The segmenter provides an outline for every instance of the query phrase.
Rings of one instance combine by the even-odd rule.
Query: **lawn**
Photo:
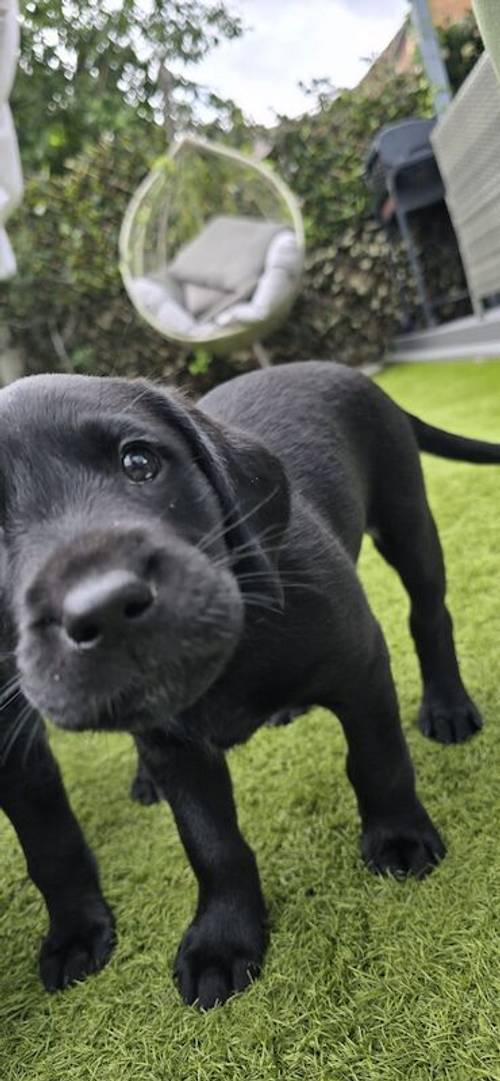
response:
[[[420,692],[417,667],[406,624],[407,600],[398,581],[367,542],[362,555],[362,578],[389,641],[404,723],[418,772],[420,792],[448,844],[448,858],[426,882],[382,880],[369,875],[358,857],[358,823],[353,794],[344,775],[344,742],[337,720],[320,710],[284,729],[263,731],[230,756],[242,826],[258,857],[272,925],[271,945],[261,977],[247,992],[206,1015],[182,1005],[170,976],[174,951],[195,903],[194,882],[167,807],[141,808],[127,799],[135,761],[129,737],[53,733],[52,740],[76,811],[100,863],[105,891],[116,913],[120,940],[110,964],[101,974],[67,992],[46,996],[37,979],[36,952],[46,924],[42,901],[28,878],[13,831],[4,819],[0,826],[3,873],[0,885],[0,1081],[316,1081],[500,1081],[499,1022],[500,1011],[500,857],[498,841],[500,810],[500,585],[500,467],[477,467],[425,458],[425,473],[447,560],[450,603],[464,680],[486,717],[484,731],[465,746],[446,748],[427,742],[414,727]],[[395,399],[434,424],[500,441],[500,363],[400,366],[382,373],[378,381]]]

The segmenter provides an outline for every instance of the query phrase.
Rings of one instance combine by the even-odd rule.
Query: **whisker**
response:
[[[213,566],[217,568],[228,569],[228,565],[233,565],[240,561],[244,560],[247,555],[251,555],[255,544],[254,540],[250,540],[239,545],[230,552],[210,557]],[[274,545],[268,544],[262,544],[263,551],[268,556],[278,555],[282,550],[281,544]],[[254,572],[270,575],[269,571]],[[261,541],[260,535],[257,541]]]
[[[133,409],[142,399],[150,393],[150,386],[149,385],[145,386],[142,386],[136,395],[130,403],[120,410],[121,415],[127,413]]]
[[[17,672],[13,677],[6,681],[2,686],[0,694],[0,704],[8,697],[13,689],[19,687],[19,677]]]
[[[244,599],[246,607],[254,608],[264,610],[279,615],[283,615],[283,610],[278,606],[268,602],[268,600],[259,595],[245,594]]]
[[[4,651],[0,650],[0,662],[9,660],[15,656],[15,651],[13,650],[6,650]]]
[[[276,526],[271,525],[257,534],[255,539],[252,538],[232,548],[231,553],[233,558],[243,557],[247,551],[252,551],[255,544],[255,540],[260,543],[266,554],[269,554],[283,551],[283,545],[280,540],[276,545],[269,543],[273,539],[276,532],[278,531]]]
[[[27,702],[16,718],[16,720],[8,734],[8,736],[1,746],[0,764],[4,765],[6,761],[20,735],[25,727],[33,712],[33,708]]]
[[[27,739],[25,749],[23,756],[23,765],[26,765],[30,753],[33,748],[36,738],[40,731],[41,721],[39,717],[36,717],[36,723],[32,727]],[[36,715],[34,710],[30,708],[32,713]]]
[[[211,530],[201,538],[197,545],[202,551],[206,550],[206,546],[226,536],[228,532],[237,528],[244,523],[255,514],[271,500],[277,492],[277,487],[271,491],[271,492],[252,508],[234,521],[230,521],[230,512],[223,516],[222,523],[222,529],[219,523]],[[269,527],[274,529],[275,527]]]
[[[243,572],[238,575],[238,580],[243,581],[250,581],[256,579],[273,580],[274,576],[273,572],[266,570],[262,570],[258,571],[253,571]],[[277,572],[282,580],[298,581],[299,578],[295,571],[277,568]],[[308,579],[303,579],[304,582],[309,581]]]
[[[301,580],[291,572],[281,572],[278,570],[277,575],[281,584],[285,591],[298,590],[314,593],[324,597],[324,587],[305,579]],[[266,582],[273,583],[273,576],[269,573],[264,571],[260,572],[257,571],[246,574],[238,575],[238,582],[242,588],[253,583],[265,586]]]
[[[0,707],[0,712],[9,707],[22,693],[20,687],[16,689],[12,689],[9,695],[5,695],[5,700],[2,700]]]

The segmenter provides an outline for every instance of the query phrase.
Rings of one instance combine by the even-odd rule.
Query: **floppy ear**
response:
[[[189,443],[195,460],[210,483],[218,498],[223,515],[226,543],[231,554],[233,571],[239,579],[242,592],[257,592],[271,596],[281,607],[285,599],[278,569],[279,547],[288,524],[290,511],[289,487],[285,470],[279,459],[265,448],[258,440],[235,428],[223,426],[179,396],[169,395],[167,399],[170,418]]]

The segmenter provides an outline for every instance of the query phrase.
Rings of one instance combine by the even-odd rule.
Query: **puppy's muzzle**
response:
[[[113,523],[111,530],[86,530],[52,545],[40,564],[26,568],[28,581],[19,600],[18,640],[16,654],[23,692],[30,703],[64,728],[121,727],[135,730],[157,722],[158,715],[177,715],[198,698],[216,679],[239,642],[244,620],[244,607],[237,582],[232,573],[190,543],[160,527],[144,528]]]

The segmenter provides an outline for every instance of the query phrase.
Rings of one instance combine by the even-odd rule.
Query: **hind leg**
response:
[[[405,492],[404,502],[394,501],[390,508],[385,504],[378,520],[374,539],[377,548],[389,564],[396,569],[410,597],[410,627],[419,660],[423,683],[423,698],[419,714],[419,726],[425,735],[446,744],[463,741],[475,734],[482,724],[481,715],[465,689],[460,673],[454,645],[452,620],[445,603],[446,582],[443,555],[435,523],[427,502],[419,460],[412,469],[411,486],[398,489]]]
[[[142,757],[139,749],[137,747],[138,757],[136,773],[132,782],[130,790],[131,799],[145,806],[149,806],[159,802],[162,798]]]
[[[266,723],[268,726],[275,727],[287,726],[293,722],[298,717],[308,712],[307,707],[303,706],[298,707],[290,707],[279,710],[270,716]]]
[[[367,654],[366,643],[358,658],[357,687],[352,682],[348,699],[339,702],[335,707],[344,729],[348,745],[347,774],[356,794],[362,825],[361,853],[366,864],[373,873],[390,873],[398,877],[411,874],[421,878],[430,873],[445,855],[445,846],[416,793],[414,771],[399,720],[399,713],[386,648],[379,628],[373,623],[375,632],[372,658]]]
[[[416,791],[414,771],[400,722],[398,704],[387,650],[381,630],[369,608],[352,570],[347,595],[343,597],[337,587],[335,610],[332,614],[333,629],[331,659],[327,665],[323,686],[318,684],[315,697],[318,703],[332,709],[341,721],[348,745],[347,774],[355,791],[362,824],[361,850],[364,861],[372,872],[423,877],[444,857],[445,848]]]

